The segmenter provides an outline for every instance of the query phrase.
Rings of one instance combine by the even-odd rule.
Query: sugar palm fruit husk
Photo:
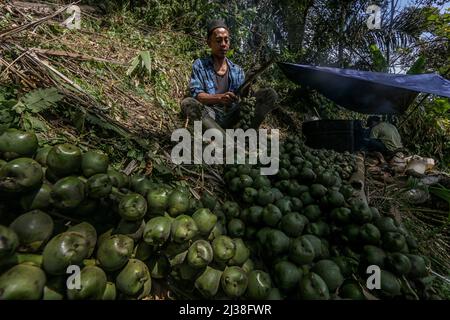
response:
[[[268,204],[263,210],[262,215],[262,219],[265,224],[271,227],[273,227],[277,226],[283,215],[282,214],[279,208],[272,204]]]
[[[289,246],[290,240],[288,236],[281,231],[276,229],[269,230],[266,236],[265,242],[263,242],[264,248],[268,250],[268,253],[272,256],[278,256],[287,252],[289,248]]]
[[[245,245],[244,241],[240,238],[235,238],[233,240],[235,244],[235,252],[232,258],[228,261],[228,265],[233,266],[231,265],[241,266],[248,260],[250,256],[250,252],[249,248]]]
[[[100,300],[103,296],[103,294],[106,288],[107,281],[107,277],[104,271],[100,268],[96,266],[85,266],[80,273],[80,288],[67,288],[67,296],[69,300]]]
[[[240,214],[240,208],[238,203],[231,201],[225,201],[223,204],[222,208],[224,212],[227,219],[238,218],[239,218]]]
[[[137,191],[138,186],[142,181],[146,180],[150,181],[143,175],[139,174],[132,174],[129,179],[130,185],[130,189],[141,194],[141,193]],[[150,189],[150,188],[143,194],[144,196]]]
[[[301,238],[304,239],[308,240],[313,247],[314,249],[314,257],[315,259],[319,259],[322,258],[323,254],[322,249],[322,244],[321,240],[317,236],[309,234],[304,234],[306,235],[302,235]]]
[[[361,224],[369,222],[372,220],[372,212],[370,208],[365,201],[359,200],[355,200],[351,203],[352,219],[355,223]]]
[[[308,222],[308,220],[305,216],[300,214],[297,212],[290,212],[283,216],[280,222],[280,227],[283,232],[287,235],[291,237],[296,237],[301,235],[304,229]]]
[[[412,267],[410,259],[405,255],[401,253],[397,252],[396,253],[392,253],[387,255],[385,262],[386,268],[393,273],[398,276],[406,275],[410,272]]]
[[[171,240],[177,243],[180,243],[191,240],[193,238],[198,234],[198,228],[194,220],[190,216],[184,215],[179,215],[172,221],[171,226]]]
[[[302,213],[307,219],[308,217],[308,221],[312,221],[310,222],[316,221],[320,218],[321,214],[322,214],[319,206],[314,204],[309,204],[311,205],[307,205],[302,211]]]
[[[248,283],[247,290],[245,295],[247,299],[254,300],[263,300],[267,298],[272,288],[272,283],[271,278],[269,274],[261,270],[253,270],[249,272],[244,270],[248,275]]]
[[[115,169],[111,166],[109,166],[106,173],[107,173],[111,180],[112,185],[117,188],[120,189],[125,188],[128,186],[129,182],[129,177]]]
[[[292,240],[289,246],[289,259],[295,263],[299,265],[308,264],[312,262],[315,258],[315,254],[314,247],[308,239],[304,237],[299,237]]]
[[[227,227],[228,233],[231,237],[243,237],[245,234],[245,224],[241,219],[237,219],[236,218],[229,220]]]
[[[84,176],[88,178],[96,174],[106,174],[109,164],[108,155],[98,150],[90,150],[82,154],[81,165],[81,169]]]
[[[418,278],[426,276],[428,273],[427,269],[428,265],[427,261],[425,260],[423,256],[411,254],[406,254],[406,255],[409,259],[411,263],[411,268],[409,272],[408,271],[408,276],[412,278]]]
[[[195,287],[200,293],[204,298],[210,298],[214,297],[217,293],[221,283],[222,271],[213,268],[209,266],[207,266],[200,276],[196,278],[195,283]]]
[[[113,230],[112,234],[122,234],[127,236],[131,238],[136,242],[137,242],[142,238],[145,227],[145,222],[143,219],[135,221],[130,221],[123,219],[121,219],[119,223],[115,229]]]
[[[330,171],[324,171],[317,176],[317,182],[328,188],[333,187],[337,182],[337,177]]]
[[[363,248],[362,256],[362,260],[368,265],[375,265],[381,268],[383,268],[385,264],[386,254],[381,248],[371,245],[365,245]]]
[[[256,201],[258,205],[265,206],[274,202],[275,201],[275,197],[270,187],[263,187],[258,190],[258,194],[256,198]]]
[[[344,278],[349,278],[352,274],[352,273],[356,272],[357,267],[359,263],[355,260],[351,258],[344,256],[340,255],[332,258],[330,259],[337,264]]]
[[[330,296],[329,290],[324,280],[320,276],[313,272],[311,272],[304,275],[300,281],[298,291],[298,295],[301,299],[306,300],[329,300]]]
[[[315,204],[315,200],[312,197],[308,191],[307,191],[300,193],[299,199],[300,199],[302,203],[305,207],[312,204]]]
[[[0,259],[5,258],[12,255],[15,251],[16,249],[19,245],[19,238],[15,231],[12,229],[2,225],[0,225]]]
[[[117,295],[117,291],[116,286],[114,282],[107,281],[105,289],[102,295],[101,300],[116,300]]]
[[[332,293],[336,292],[337,288],[343,283],[344,279],[343,275],[342,275],[339,267],[336,263],[331,260],[325,259],[319,261],[313,266],[312,271],[320,276],[325,282],[330,292]]]
[[[326,194],[328,190],[324,185],[320,184],[312,184],[310,188],[310,193],[313,198],[318,199],[319,199],[326,195]]]
[[[257,225],[261,223],[262,223],[262,213],[264,208],[259,206],[252,206],[249,208],[248,221],[252,224]]]
[[[43,183],[43,173],[41,165],[33,159],[27,158],[17,158],[0,167],[0,191],[9,192],[21,192],[36,188]]]
[[[283,300],[284,298],[284,296],[281,291],[277,288],[272,288],[269,293],[265,300]]]
[[[139,194],[135,193],[131,193],[122,197],[119,203],[118,208],[119,213],[122,218],[128,221],[135,221],[143,219],[147,211],[147,202],[144,197]]]
[[[170,263],[166,255],[162,253],[161,254],[157,254],[153,256],[149,259],[148,266],[150,273],[152,278],[157,279],[163,279],[167,277],[170,273],[171,269]]]
[[[97,232],[94,226],[91,224],[87,222],[82,222],[71,227],[66,231],[71,232],[76,232],[82,234],[88,242],[89,249],[88,254],[89,258],[92,254],[96,246],[97,240]]]
[[[214,227],[218,219],[216,215],[215,215],[207,208],[200,208],[193,213],[192,217],[194,220],[198,228],[200,234],[202,235],[206,235],[210,233]]]
[[[39,209],[44,209],[48,208],[51,204],[51,192],[52,188],[50,184],[43,182],[40,187],[30,191],[22,195],[20,199],[21,208],[28,211],[30,210]]]
[[[54,227],[53,219],[47,214],[39,210],[33,210],[19,216],[11,223],[10,227],[18,236],[20,244],[19,251],[28,252],[35,252],[41,249],[44,244],[49,240],[53,233]]]
[[[249,258],[243,263],[241,267],[244,271],[244,272],[248,273],[255,269],[255,264],[252,259]]]
[[[5,160],[10,160],[21,157],[32,157],[36,151],[38,147],[38,141],[35,133],[23,131],[12,128],[8,128],[0,134],[0,153],[2,153]]]
[[[390,252],[397,252],[402,250],[406,245],[407,247],[406,240],[406,239],[401,233],[397,232],[387,232],[382,235],[382,245],[384,249]]]
[[[47,156],[46,162],[49,170],[58,177],[62,177],[74,174],[76,174],[80,171],[82,158],[81,151],[78,147],[71,144],[65,144],[55,145],[49,152]]]
[[[90,176],[86,183],[87,191],[88,196],[95,199],[102,198],[107,196],[111,193],[112,189],[112,183],[110,178],[108,174],[103,173],[99,173]]]
[[[366,300],[366,299],[358,282],[353,280],[346,280],[343,284],[339,289],[339,295],[341,298],[353,300]]]
[[[144,229],[143,238],[146,243],[152,246],[161,246],[169,239],[171,230],[171,224],[172,222],[170,218],[165,216],[159,216],[161,217],[156,217],[149,220],[146,224]]]
[[[324,198],[326,206],[330,208],[337,208],[341,207],[345,205],[345,199],[343,195],[338,191],[334,190],[329,190]]]
[[[42,299],[45,300],[63,300],[66,294],[67,289],[66,276],[67,275],[62,275],[60,276],[56,276],[48,277],[44,287]]]
[[[374,220],[374,225],[379,229],[381,233],[392,232],[396,232],[397,230],[397,226],[396,226],[393,218],[389,217],[381,217]]]
[[[182,188],[175,188],[170,194],[168,200],[168,213],[173,217],[175,217],[184,214],[189,210],[190,202],[190,198],[189,191]]]
[[[381,236],[380,232],[376,226],[370,223],[365,223],[367,224],[362,225],[359,232],[359,235],[362,243],[366,244],[377,245],[380,243]]]
[[[149,191],[147,195],[147,199],[149,211],[149,215],[161,215],[165,212],[168,207],[168,201],[171,191],[169,187],[164,185],[158,187]]]
[[[232,258],[235,255],[236,251],[236,244],[230,237],[222,235],[217,237],[213,240],[212,244],[214,259],[215,260],[220,263],[221,262],[226,262]]]
[[[243,295],[247,289],[248,283],[248,278],[246,273],[240,267],[234,266],[226,267],[224,271],[221,278],[221,287],[227,296],[231,298],[237,298]]]
[[[212,247],[208,241],[204,240],[197,240],[189,247],[187,255],[187,261],[189,265],[195,268],[204,268],[213,261],[213,251]]]
[[[0,300],[37,300],[41,298],[43,294],[43,291],[46,280],[46,276],[43,270],[36,266],[25,264],[20,264],[14,266],[5,272],[0,277]]]
[[[69,265],[77,265],[81,263],[83,259],[87,258],[90,250],[89,241],[81,234],[77,232],[64,232],[53,237],[46,245],[43,252],[43,263],[42,261],[43,268],[48,274],[57,275],[64,274]]]
[[[323,221],[319,221],[311,223],[310,223],[306,225],[305,232],[308,234],[316,235],[316,236],[321,238],[324,237],[328,237],[330,233],[330,229],[328,224]]]
[[[302,273],[296,265],[288,261],[280,261],[274,265],[273,272],[274,277],[274,281],[278,288],[285,292],[289,292],[296,288],[298,284],[302,277]]]
[[[209,241],[212,241],[217,237],[221,235],[226,235],[227,232],[226,227],[223,223],[218,221],[214,226],[213,228],[207,237],[208,242]]]
[[[399,279],[393,274],[385,270],[381,270],[380,276],[380,280],[381,290],[382,294],[387,297],[395,297],[401,295],[401,283]]]
[[[41,164],[41,166],[46,167],[47,165],[47,159],[49,151],[52,149],[52,146],[45,146],[38,149],[34,158],[37,162]]]
[[[77,207],[82,203],[85,198],[86,194],[86,190],[85,183],[77,177],[73,176],[68,176],[57,181],[53,186],[51,194],[52,202],[56,208],[65,210],[69,209],[73,209]]]
[[[122,268],[128,261],[131,257],[134,248],[134,244],[133,240],[129,237],[124,235],[116,234],[117,235],[112,235],[101,241],[99,244],[96,257],[99,262],[101,267],[106,271],[116,271]]]
[[[351,218],[351,210],[347,208],[343,207],[339,207],[341,208],[334,208],[330,213],[330,217],[333,222],[339,225],[343,225],[349,223]]]
[[[208,193],[209,192],[204,192],[202,195],[200,200],[203,207],[204,208],[206,208],[212,211],[213,210],[214,210],[217,204],[216,198]]]
[[[141,299],[149,295],[150,291],[151,291],[152,281],[147,265],[143,262],[139,260],[135,259],[130,259],[126,265],[121,271],[118,275],[116,279],[116,284],[117,290],[124,294],[124,295],[134,297],[138,299]]]

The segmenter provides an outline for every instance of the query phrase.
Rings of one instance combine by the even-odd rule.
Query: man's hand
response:
[[[225,92],[227,93],[219,94],[213,94],[215,95],[205,93],[201,93],[197,96],[197,100],[203,104],[208,105],[212,105],[219,104],[223,106],[229,106],[234,102],[238,101],[238,97],[232,92]]]
[[[223,94],[219,94],[220,104],[227,106],[231,105],[232,103],[237,101],[238,99],[238,97],[232,92],[227,92]]]

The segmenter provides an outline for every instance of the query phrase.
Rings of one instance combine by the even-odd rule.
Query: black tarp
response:
[[[446,97],[450,97],[450,82],[437,74],[429,74],[407,75],[393,74],[326,67],[321,67],[280,62],[278,64],[287,77],[295,83],[309,87],[316,90],[339,105],[346,108],[357,112],[369,114],[400,114],[404,112],[420,92],[432,94]]]

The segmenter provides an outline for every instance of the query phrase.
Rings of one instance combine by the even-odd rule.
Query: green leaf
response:
[[[24,105],[25,105],[27,110],[33,113],[37,113],[45,110],[54,105],[61,100],[62,100],[63,96],[59,94],[56,88],[47,88],[45,89],[38,89],[30,92],[25,95],[21,100]]]
[[[134,60],[131,61],[131,65],[129,69],[127,70],[126,74],[127,76],[131,76],[135,71],[137,68],[140,61],[139,56],[136,57],[132,59]]]
[[[145,66],[146,70],[147,70],[149,75],[151,75],[152,71],[151,63],[151,59],[150,52],[148,51],[142,51],[140,55],[140,56],[142,60],[143,66]]]

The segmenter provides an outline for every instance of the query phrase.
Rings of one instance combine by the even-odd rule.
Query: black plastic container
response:
[[[365,131],[362,126],[362,122],[359,120],[318,120],[314,121],[303,122],[302,129],[303,133],[306,138],[306,145],[315,149],[331,149],[340,152],[348,151],[353,152],[360,150]]]

